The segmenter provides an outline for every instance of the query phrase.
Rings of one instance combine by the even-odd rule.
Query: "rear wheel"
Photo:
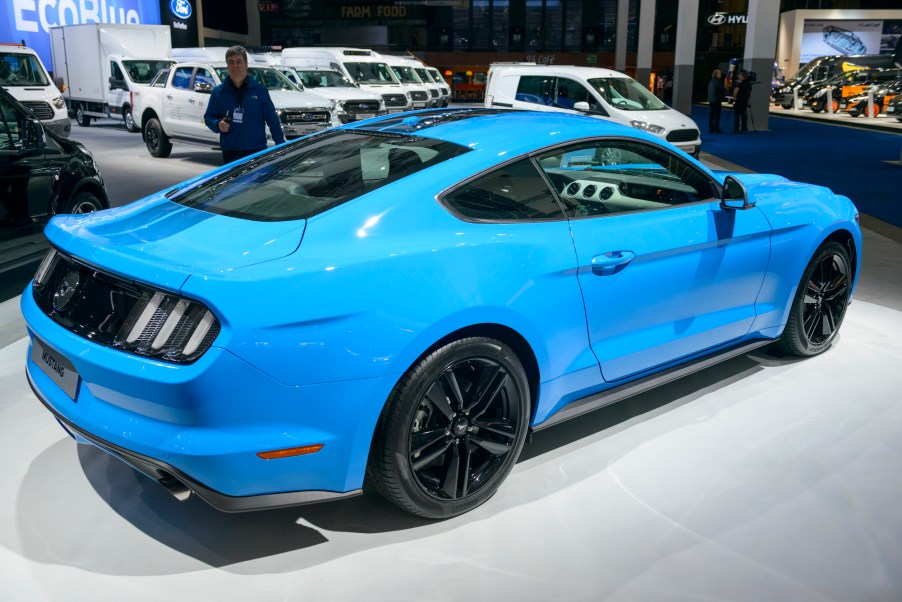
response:
[[[784,109],[791,109],[793,105],[791,104],[783,104],[780,106]]]
[[[832,111],[834,114],[839,112],[839,101],[833,99],[832,104]]]
[[[851,265],[848,252],[840,243],[829,241],[818,250],[805,270],[792,305],[788,321],[778,345],[785,352],[802,356],[811,356],[821,353],[829,347],[841,326],[851,294]]]
[[[410,369],[396,385],[379,420],[367,469],[367,483],[404,510],[428,518],[447,518],[469,511],[489,499],[510,472],[524,444],[530,416],[529,387],[522,364],[510,348],[495,339],[475,337],[456,341],[439,348]]]
[[[76,108],[76,121],[80,126],[85,127],[90,126],[91,118],[85,114],[85,110],[84,105],[78,104]]]
[[[164,132],[160,122],[157,118],[152,118],[147,121],[144,132],[144,137],[147,149],[152,156],[159,158],[164,158],[170,155],[172,148],[172,144],[169,138]]]
[[[123,111],[123,117],[126,129],[132,133],[136,133],[141,131],[135,122],[134,117],[130,108],[125,108]]]

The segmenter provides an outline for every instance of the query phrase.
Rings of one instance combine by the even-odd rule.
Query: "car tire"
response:
[[[104,209],[100,200],[92,192],[79,192],[63,206],[62,213],[77,214],[89,213]]]
[[[131,109],[126,107],[123,111],[123,118],[127,131],[133,133],[141,132],[141,128],[138,127],[136,123]]]
[[[85,127],[90,126],[91,122],[91,118],[85,114],[85,109],[82,104],[78,104],[76,108],[76,121],[80,126]]]
[[[829,241],[820,247],[806,268],[793,300],[788,321],[777,346],[784,352],[800,356],[813,356],[825,351],[831,344],[839,330],[849,303],[852,283],[852,269],[849,254],[842,245],[834,241]]]
[[[781,106],[782,108],[787,110],[792,108],[793,105],[791,104],[782,104]]]
[[[366,486],[375,490],[402,509],[419,516],[432,519],[449,518],[466,512],[482,504],[494,494],[512,469],[523,447],[530,420],[530,390],[523,366],[513,351],[500,341],[482,337],[472,337],[451,342],[435,350],[408,370],[395,386],[379,419],[367,468]]]
[[[861,113],[860,113],[859,109],[855,108],[848,111],[849,115],[854,118],[858,117]]]
[[[172,144],[170,139],[164,132],[161,124],[157,118],[152,118],[148,120],[144,129],[144,138],[147,149],[151,155],[157,158],[165,158],[170,155],[172,148]]]

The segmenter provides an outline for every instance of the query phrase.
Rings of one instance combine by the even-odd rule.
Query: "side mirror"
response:
[[[114,76],[110,76],[108,82],[109,80],[109,89],[113,90],[117,89],[128,90],[128,88],[124,80],[115,78]]]
[[[584,101],[579,101],[581,102],[576,102],[573,106],[574,110],[586,112],[590,111],[590,107],[589,103]]]
[[[755,206],[755,201],[750,199],[747,191],[744,185],[730,174],[725,178],[722,190],[721,207],[725,209],[742,210],[750,209]]]
[[[21,151],[42,150],[46,145],[43,127],[39,121],[34,119],[27,119],[24,123],[21,142]]]
[[[212,83],[207,82],[197,81],[194,86],[194,91],[198,93],[209,94],[211,93],[214,87]]]

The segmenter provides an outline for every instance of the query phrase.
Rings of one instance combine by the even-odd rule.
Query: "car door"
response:
[[[217,84],[214,74],[207,67],[197,66],[194,72],[190,87],[192,91],[186,98],[186,102],[183,106],[184,112],[184,119],[182,124],[185,134],[195,139],[207,139],[213,144],[218,144],[219,136],[207,127],[203,119],[213,89]]]
[[[166,90],[163,99],[164,127],[168,135],[187,135],[190,131],[189,116],[191,112],[191,103],[188,99],[196,96],[191,85],[194,70],[194,66],[182,65],[175,68],[171,77],[170,84]]]
[[[770,250],[770,226],[758,209],[738,210],[720,208],[718,185],[701,169],[671,151],[649,143],[625,139],[605,139],[568,146],[539,157],[539,162],[573,216],[570,223],[578,261],[578,279],[583,293],[591,345],[607,382],[616,381],[733,341],[747,334],[756,315],[755,303],[767,269]]]
[[[24,150],[22,140],[26,115],[4,98],[0,96],[0,265],[9,268],[37,259],[48,246],[42,232],[49,215],[52,188],[60,169],[46,163],[42,149]]]

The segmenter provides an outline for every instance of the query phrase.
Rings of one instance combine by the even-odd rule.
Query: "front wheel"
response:
[[[786,110],[790,109],[794,106],[791,104],[782,104],[781,107]]]
[[[172,148],[172,144],[169,138],[164,132],[161,124],[157,118],[152,118],[147,121],[145,128],[144,136],[147,149],[152,156],[159,158],[165,158],[170,155]]]
[[[491,497],[510,472],[524,444],[530,417],[530,392],[523,366],[510,348],[495,339],[473,337],[452,342],[438,349],[410,369],[396,385],[379,420],[367,469],[367,483],[389,500],[408,512],[432,519],[452,517],[473,509]]]
[[[801,356],[813,356],[826,350],[835,338],[842,323],[850,298],[852,282],[852,269],[848,252],[840,243],[829,241],[818,250],[805,270],[794,299],[787,324],[777,346],[785,352]]]
[[[78,214],[90,213],[104,209],[101,202],[95,195],[89,192],[80,192],[73,197],[69,203],[65,204],[62,210],[63,213]]]

